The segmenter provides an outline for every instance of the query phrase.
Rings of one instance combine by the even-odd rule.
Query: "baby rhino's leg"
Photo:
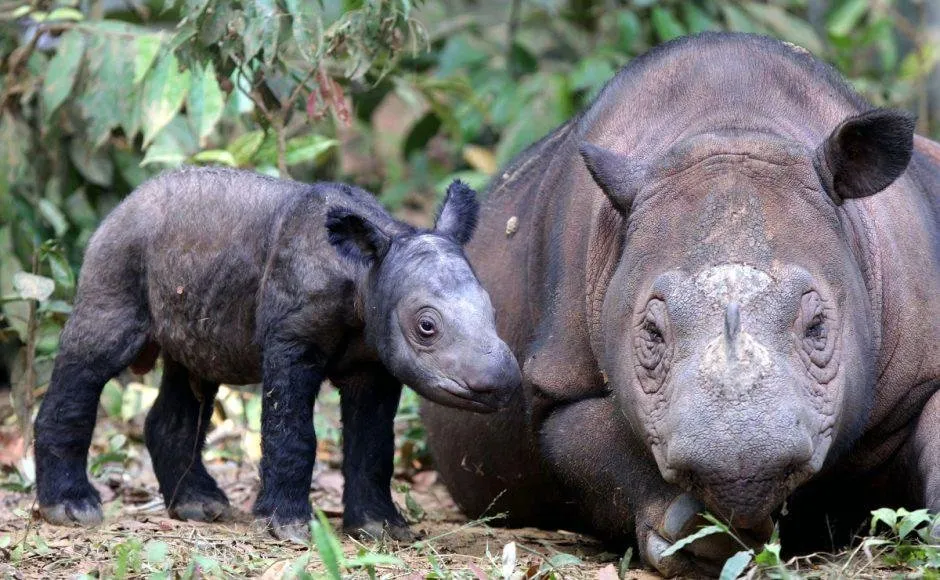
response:
[[[78,303],[63,332],[50,383],[35,423],[36,438],[35,449],[38,500],[40,513],[50,523],[61,525],[71,524],[94,525],[102,520],[100,496],[90,483],[86,473],[88,452],[96,420],[99,398],[104,384],[133,362],[146,342],[150,323],[145,307],[137,301],[134,289],[117,285],[96,287],[93,279],[80,289]]]
[[[355,374],[332,378],[340,391],[343,428],[343,473],[345,481],[344,494],[344,527],[346,531],[360,537],[380,538],[386,534],[397,540],[412,541],[415,536],[392,502],[390,487],[393,473],[394,443],[393,421],[398,407],[402,385],[378,365]]]
[[[219,384],[201,380],[193,375],[182,365],[164,355],[164,370],[159,394],[147,417],[145,428],[146,443],[165,503],[171,516],[183,520],[214,521],[228,518],[233,514],[227,498],[207,471],[202,460],[202,452]]]

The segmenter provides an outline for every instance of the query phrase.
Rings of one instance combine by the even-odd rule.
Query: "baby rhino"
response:
[[[328,378],[341,392],[345,489],[344,527],[353,533],[408,538],[411,532],[391,500],[390,481],[393,470],[393,422],[403,382],[437,403],[482,412],[501,409],[521,383],[516,359],[496,333],[493,306],[462,252],[476,225],[478,207],[474,191],[457,180],[451,184],[433,230],[416,229],[391,218],[368,192],[342,184],[302,184],[235,170],[202,168],[162,175],[142,185],[109,215],[89,243],[73,313],[63,332],[51,382],[36,421],[37,497],[43,517],[54,524],[95,524],[102,520],[100,497],[86,476],[87,457],[102,385],[128,366],[145,373],[162,351],[164,363],[159,395],[146,419],[145,437],[163,498],[173,518],[211,521],[231,515],[230,504],[200,459],[218,385],[263,382],[261,487],[253,512],[268,521],[276,537],[302,539],[311,515],[309,492],[317,445],[313,425],[313,404],[322,380]]]

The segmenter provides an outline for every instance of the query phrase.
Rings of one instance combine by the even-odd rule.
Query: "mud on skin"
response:
[[[302,184],[235,170],[206,168],[167,173],[142,185],[108,216],[90,242],[82,268],[74,310],[62,335],[50,385],[35,422],[39,512],[51,523],[91,525],[102,521],[100,498],[86,476],[87,456],[103,384],[128,366],[145,373],[162,354],[164,363],[159,395],[146,419],[145,437],[163,498],[172,517],[208,521],[228,518],[233,510],[200,459],[217,385],[263,382],[261,487],[253,512],[266,521],[277,538],[304,539],[311,514],[309,493],[316,448],[312,412],[319,386],[326,377],[340,389],[344,440],[344,528],[355,534],[409,539],[412,533],[391,501],[390,484],[393,468],[393,422],[403,382],[438,404],[487,413],[504,406],[520,383],[520,369],[505,343],[497,336],[493,306],[461,250],[474,231],[478,209],[474,191],[456,180],[449,188],[433,229],[417,229],[392,219],[368,192],[339,183]]]
[[[940,145],[913,135],[914,119],[906,112],[874,108],[854,93],[832,69],[791,45],[751,35],[707,34],[667,43],[624,67],[588,109],[519,156],[493,183],[481,213],[480,234],[467,249],[500,314],[499,329],[523,364],[523,394],[505,411],[485,417],[461,416],[429,403],[423,413],[435,462],[455,500],[469,514],[508,512],[510,524],[576,527],[617,544],[635,540],[645,561],[666,575],[712,573],[738,548],[708,538],[664,558],[665,549],[693,529],[703,508],[732,522],[749,541],[761,543],[785,499],[790,513],[781,520],[781,544],[798,550],[831,549],[829,522],[837,542],[851,537],[874,507],[940,508],[940,300],[940,226]]]

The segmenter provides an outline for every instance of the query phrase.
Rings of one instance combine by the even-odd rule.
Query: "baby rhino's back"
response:
[[[109,218],[101,230],[136,232],[142,268],[141,274],[151,319],[150,339],[160,345],[161,350],[205,379],[235,383],[260,381],[260,351],[253,341],[260,280],[281,220],[301,204],[304,212],[323,213],[315,186],[272,178],[250,172],[213,168],[192,169],[164,174],[142,185]],[[312,224],[324,221],[316,215],[309,215]]]

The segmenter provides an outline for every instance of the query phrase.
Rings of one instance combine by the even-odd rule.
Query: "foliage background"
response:
[[[458,176],[481,188],[501,164],[585,106],[620,66],[657,44],[683,34],[715,29],[767,33],[798,44],[835,65],[875,104],[905,107],[919,114],[919,133],[940,136],[940,25],[940,6],[927,0],[511,0],[321,0],[313,3],[300,0],[0,0],[0,335],[0,383],[12,379],[14,405],[0,405],[0,421],[18,420],[24,429],[48,378],[61,327],[68,315],[83,251],[98,222],[131,190],[156,172],[185,163],[231,165],[302,180],[343,180],[368,188],[403,218],[422,224],[450,178]]]
[[[618,68],[653,46],[677,36],[713,29],[766,33],[800,45],[833,64],[874,104],[903,107],[919,114],[919,133],[940,138],[940,2],[927,0],[97,0],[0,0],[0,488],[26,495],[32,485],[28,426],[48,380],[61,329],[69,313],[84,249],[100,220],[147,177],[184,163],[230,165],[306,181],[342,180],[366,187],[401,218],[425,225],[448,180],[459,176],[479,188],[515,154],[584,107]],[[28,513],[14,510],[14,520],[27,526],[14,550],[7,550],[12,535],[0,535],[0,577],[5,556],[48,572],[48,562],[82,563],[101,557],[117,578],[155,569],[185,577],[239,575],[263,569],[283,548],[262,544],[237,557],[211,552],[231,539],[212,527],[175,544],[165,532],[179,524],[160,520],[154,539],[144,544],[114,521],[98,540],[78,542],[65,531],[30,535]],[[140,420],[155,395],[155,379],[120,378],[105,387],[91,473],[98,484],[119,481],[124,500],[141,489],[127,485],[128,471],[141,475]],[[229,483],[242,481],[242,459],[257,460],[260,401],[253,393],[226,390],[217,407],[207,458],[216,470],[238,464]],[[929,515],[899,511],[876,515],[894,534],[864,541],[841,565],[836,575],[844,575],[860,550],[881,550],[890,565],[940,567],[937,550],[905,542]],[[405,474],[414,491],[428,464],[414,393],[407,392],[398,419],[397,474]],[[322,444],[317,458],[336,474],[339,438],[336,391],[325,392],[314,424]],[[491,554],[485,531],[486,558],[473,560],[497,576],[517,569],[515,543],[507,538],[501,554]],[[579,559],[559,552],[534,566],[519,558],[525,577],[546,578]],[[318,539],[319,559],[337,568],[374,570],[375,555],[355,546],[356,558],[327,557]],[[416,570],[432,569],[429,577],[449,577],[432,545],[423,547]],[[762,571],[784,570],[772,543],[754,559]],[[404,492],[408,516],[420,521],[424,510]],[[250,501],[253,490],[236,482],[235,497]],[[284,572],[307,567],[308,552]],[[468,523],[440,536],[466,536]],[[630,563],[629,552],[621,561],[620,577]],[[43,537],[59,541],[53,551]],[[109,532],[125,540],[114,545]]]

